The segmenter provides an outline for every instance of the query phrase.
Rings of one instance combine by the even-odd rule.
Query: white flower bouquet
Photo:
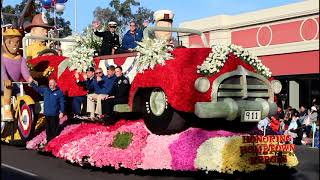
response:
[[[197,66],[197,73],[199,73],[208,76],[208,75],[212,75],[219,72],[222,67],[223,67],[225,62],[227,61],[229,53],[233,53],[234,55],[238,57],[242,60],[248,63],[260,74],[268,78],[271,77],[271,73],[269,69],[261,63],[261,60],[249,53],[249,51],[239,46],[231,44],[232,45],[217,44],[219,45],[213,45],[212,47],[212,51],[206,59],[201,65]]]
[[[172,47],[168,46],[166,41],[161,39],[152,39],[146,38],[141,42],[137,42],[138,45],[135,50],[139,52],[137,58],[137,63],[136,65],[138,72],[142,72],[147,69],[149,68],[153,69],[155,65],[159,64],[164,65],[165,65],[165,61],[168,60],[172,59],[173,57],[171,53],[173,49]]]
[[[92,29],[91,28],[87,28],[86,32],[81,36],[77,35],[75,36],[76,44],[73,48],[73,50],[70,55],[69,59],[68,66],[71,71],[73,70],[77,70],[79,72],[84,72],[90,67],[94,66],[94,64],[93,57],[96,49],[100,48],[100,47],[102,43],[102,39],[99,37],[94,35],[94,33]]]

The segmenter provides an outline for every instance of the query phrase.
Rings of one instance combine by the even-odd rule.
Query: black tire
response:
[[[185,118],[182,117],[181,113],[173,109],[167,101],[166,97],[162,89],[156,88],[157,89],[146,90],[144,93],[142,100],[142,112],[144,119],[144,121],[148,129],[153,133],[159,135],[165,135],[177,133],[182,131],[186,129],[187,127]],[[152,108],[151,107],[151,94],[155,92],[162,93],[163,93],[165,97],[165,106],[164,110],[161,114],[153,112]]]
[[[21,140],[26,141],[30,140],[33,136],[35,131],[35,127],[37,122],[37,120],[35,117],[34,105],[28,105],[22,100],[20,103],[20,113],[17,119],[17,126],[21,139]]]
[[[1,127],[2,125],[1,130],[1,138],[4,138],[13,134],[12,131],[16,132],[14,131],[16,130],[15,128],[14,126],[13,128],[14,124],[15,123],[9,122],[1,122]]]

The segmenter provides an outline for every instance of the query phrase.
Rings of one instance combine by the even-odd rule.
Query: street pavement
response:
[[[295,169],[271,168],[262,172],[251,173],[250,175],[242,173],[237,173],[234,175],[228,175],[209,172],[207,175],[205,172],[184,172],[162,171],[151,171],[135,170],[135,171],[123,169],[117,171],[112,168],[106,168],[102,169],[77,166],[60,159],[31,150],[27,150],[23,147],[17,147],[1,144],[1,179],[4,180],[101,180],[105,180],[109,179],[116,180],[144,180],[148,179],[157,180],[192,180],[197,179],[201,180],[212,179],[235,179],[239,180],[256,179],[262,179],[275,180],[279,179],[283,180],[287,179],[298,180],[319,180],[319,149],[302,146],[297,146],[296,154],[300,163]]]

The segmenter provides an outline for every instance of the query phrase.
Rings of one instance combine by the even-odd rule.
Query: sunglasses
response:
[[[102,72],[97,72],[94,74],[102,74]]]

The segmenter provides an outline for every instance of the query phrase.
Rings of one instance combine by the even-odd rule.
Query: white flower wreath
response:
[[[173,49],[172,47],[168,46],[166,41],[161,39],[154,39],[146,38],[141,42],[137,42],[138,46],[135,49],[139,52],[137,56],[137,65],[136,63],[137,71],[140,72],[140,73],[149,68],[153,69],[156,64],[159,64],[164,65],[166,60],[169,60],[173,58],[171,52]]]
[[[249,53],[249,51],[239,46],[233,44],[227,45],[221,44],[217,44],[219,45],[213,45],[212,47],[212,51],[206,59],[201,65],[197,66],[197,73],[199,73],[208,76],[208,75],[212,75],[219,72],[222,67],[223,67],[225,62],[227,61],[229,53],[233,53],[234,55],[238,57],[242,60],[248,63],[260,74],[261,74],[266,77],[271,77],[271,73],[269,69],[261,63],[261,60]]]

